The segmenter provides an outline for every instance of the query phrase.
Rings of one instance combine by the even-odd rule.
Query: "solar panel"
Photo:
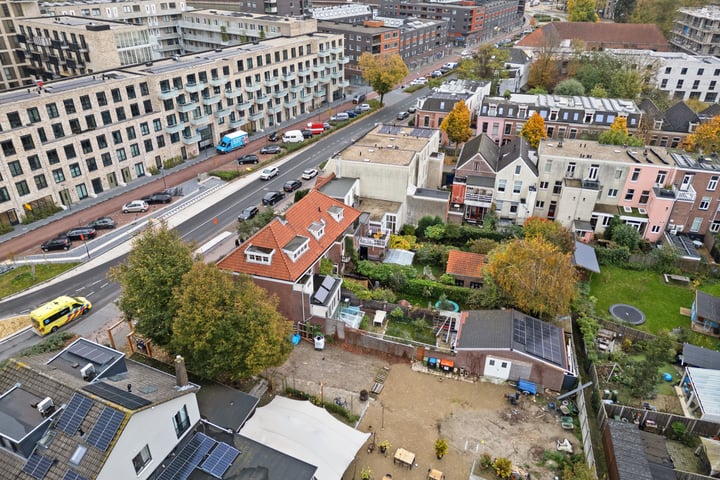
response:
[[[100,397],[132,410],[136,410],[152,403],[148,400],[103,382],[99,382],[85,385],[83,389]]]
[[[92,406],[93,402],[90,398],[84,396],[76,393],[73,396],[63,412],[55,428],[71,435],[75,434]]]
[[[526,352],[553,363],[561,366],[565,366],[562,330],[555,326],[529,316],[525,316],[521,318],[515,318],[513,324],[513,342],[526,346],[525,347]]]
[[[68,352],[84,359],[100,365],[107,363],[115,358],[116,355],[102,348],[95,345],[91,345],[84,343],[75,343],[68,348]]]
[[[335,283],[335,279],[329,275],[324,278],[324,279],[321,285],[321,287],[322,287],[328,290],[331,290]]]
[[[203,434],[198,432],[193,437],[187,444],[173,459],[157,480],[185,480],[200,463],[208,452],[213,448],[217,442],[213,439]]]
[[[89,435],[87,439],[87,443],[103,451],[106,451],[116,434],[126,414],[111,407],[105,407]]]
[[[221,480],[223,476],[240,452],[233,447],[220,441],[215,448],[200,466],[201,470]]]
[[[54,462],[55,461],[51,459],[38,454],[32,454],[26,463],[23,468],[23,472],[28,474],[34,478],[40,480],[42,480],[45,476]]]
[[[330,292],[326,289],[322,287],[317,291],[315,292],[314,297],[315,301],[320,304],[323,304],[326,300]]]
[[[65,474],[62,480],[88,480],[84,477],[77,473],[71,470],[68,470]]]

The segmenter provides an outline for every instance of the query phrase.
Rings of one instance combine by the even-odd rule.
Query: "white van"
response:
[[[304,137],[301,130],[289,130],[284,133],[281,140],[285,143],[300,143],[304,141]]]

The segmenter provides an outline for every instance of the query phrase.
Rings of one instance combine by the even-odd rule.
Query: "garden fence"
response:
[[[658,433],[662,434],[671,429],[671,425],[676,422],[684,425],[687,433],[707,437],[712,437],[720,435],[720,424],[694,418],[686,417],[664,412],[660,412],[617,404],[602,404],[608,418],[630,422],[639,422],[640,425],[645,425],[648,420],[654,421]]]
[[[675,476],[673,477],[677,480],[716,480],[716,477],[712,477],[684,471],[676,470],[674,472]]]

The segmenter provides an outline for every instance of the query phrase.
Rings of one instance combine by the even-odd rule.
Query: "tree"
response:
[[[577,80],[571,78],[571,79],[564,80],[558,83],[554,90],[554,93],[560,95],[577,96],[581,96],[585,94],[585,89],[582,83]]]
[[[624,223],[613,227],[611,235],[611,240],[620,246],[626,246],[631,252],[636,250],[638,248],[641,238],[640,233],[632,226]]]
[[[238,235],[243,241],[248,238],[267,225],[271,221],[275,218],[275,213],[271,206],[266,208],[254,217],[252,219],[240,222],[237,228]]]
[[[458,144],[466,142],[472,135],[472,130],[470,127],[470,112],[464,100],[460,99],[455,104],[452,110],[442,121],[440,128],[447,136],[450,141],[454,143],[457,149]]]
[[[694,132],[687,136],[683,144],[686,151],[693,152],[701,152],[706,154],[717,153],[720,146],[720,115],[714,117],[709,121],[698,126]]]
[[[545,93],[550,91],[557,82],[559,74],[559,69],[558,64],[551,50],[542,49],[539,53],[537,60],[531,64],[528,76],[528,86],[532,91],[540,87]]]
[[[487,273],[510,300],[513,306],[523,311],[545,318],[551,319],[569,312],[570,303],[575,294],[577,278],[577,273],[571,261],[571,254],[563,252],[556,246],[539,236],[533,238],[512,240],[491,252],[487,268]]]
[[[487,254],[499,245],[497,241],[487,238],[479,238],[477,239],[467,241],[467,247],[469,252],[480,254]]]
[[[406,65],[399,54],[385,54],[375,55],[365,52],[359,58],[358,63],[363,77],[368,83],[380,96],[380,104],[383,104],[384,95],[389,92],[408,75],[409,71]]]
[[[234,277],[220,270],[213,264],[197,262],[183,278],[181,284],[174,290],[178,301],[177,313],[173,326],[173,352],[181,355],[186,359],[189,369],[208,378],[232,381],[256,375],[266,368],[282,364],[287,359],[292,347],[290,340],[292,325],[277,310],[278,300],[259,287],[247,276]]]
[[[572,232],[556,221],[538,217],[530,217],[524,224],[523,229],[525,238],[533,238],[540,237],[556,246],[564,253],[574,252],[575,245]]]
[[[185,243],[175,230],[169,230],[165,222],[150,224],[143,234],[135,238],[126,262],[110,269],[108,278],[119,283],[123,291],[119,300],[119,308],[127,318],[137,321],[136,330],[159,345],[167,345],[171,342],[173,333],[172,324],[177,307],[177,301],[172,292],[180,283],[182,278],[191,268],[194,262],[192,246]]]
[[[545,129],[544,120],[540,114],[536,110],[533,114],[523,126],[519,134],[530,144],[532,148],[537,149],[539,145],[540,140],[548,137]]]
[[[627,118],[618,116],[614,120],[609,129],[600,134],[598,138],[599,143],[609,145],[617,145],[644,146],[644,142],[642,138],[629,136],[627,126]]]
[[[476,80],[487,80],[506,76],[505,64],[509,59],[510,55],[508,49],[500,49],[489,43],[480,45],[476,50],[471,58],[466,59],[462,61],[456,70],[457,77],[461,79]]]
[[[418,225],[415,231],[415,234],[418,239],[425,239],[426,229],[432,225],[443,224],[442,219],[438,216],[433,217],[429,216],[424,216],[418,221]]]
[[[589,96],[597,98],[606,98],[608,97],[608,93],[604,86],[603,85],[598,83],[591,90],[590,89]]]
[[[568,0],[567,3],[568,21],[573,22],[597,22],[599,18],[595,10],[595,0]]]

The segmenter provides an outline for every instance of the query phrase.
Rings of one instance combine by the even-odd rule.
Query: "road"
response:
[[[234,228],[239,211],[250,205],[259,204],[267,191],[282,190],[282,186],[287,180],[299,178],[304,169],[316,167],[335,153],[342,150],[371,129],[378,123],[393,123],[398,112],[414,105],[419,97],[428,93],[427,87],[411,94],[397,90],[384,95],[385,107],[371,115],[366,116],[348,126],[309,146],[297,154],[280,161],[279,165],[280,175],[267,182],[256,180],[257,173],[237,181],[247,183],[242,188],[219,201],[203,203],[202,212],[185,219],[175,228],[183,239],[200,245],[221,231]],[[119,294],[119,286],[107,279],[107,270],[125,259],[127,254],[113,255],[113,251],[120,248],[115,245],[102,255],[96,256],[89,262],[56,280],[40,285],[0,302],[0,311],[3,317],[27,313],[34,307],[63,294],[88,297],[93,304],[93,311],[79,322],[66,327],[81,335],[97,330],[109,320],[95,313],[117,298]],[[31,331],[27,331],[0,343],[0,360],[6,359],[20,351],[39,342],[40,338]]]

